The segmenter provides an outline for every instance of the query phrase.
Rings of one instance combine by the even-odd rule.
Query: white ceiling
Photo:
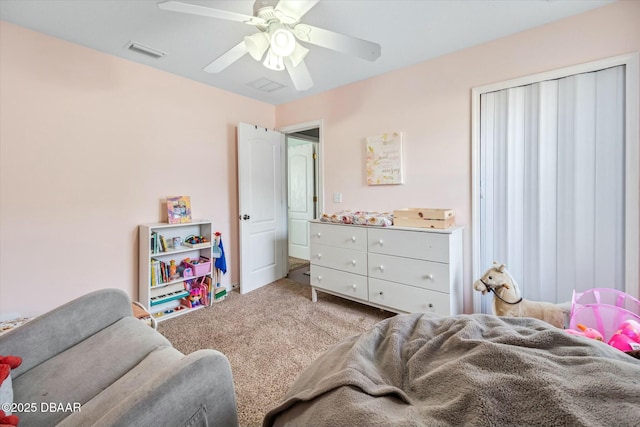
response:
[[[286,71],[271,71],[247,55],[220,73],[210,74],[203,71],[203,67],[241,41],[243,37],[257,31],[254,27],[237,22],[160,10],[157,5],[161,0],[0,0],[0,19],[40,32],[194,80],[238,94],[276,105],[365,79],[485,42],[609,4],[613,0],[322,0],[302,18],[302,22],[377,43],[382,46],[382,55],[374,63],[312,45],[305,60],[315,85],[308,91],[298,92],[293,87]],[[212,0],[204,1],[180,0],[186,2],[251,15],[253,0]],[[129,41],[135,41],[167,53],[163,58],[153,59],[125,48]],[[279,83],[285,86],[270,93],[253,88],[249,84],[263,78]]]

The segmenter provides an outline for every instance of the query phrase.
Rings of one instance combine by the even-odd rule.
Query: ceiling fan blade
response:
[[[327,48],[336,51],[352,55],[371,61],[375,61],[381,54],[381,47],[379,44],[353,37],[316,27],[304,24],[298,24],[293,29],[294,34],[299,40]]]
[[[235,46],[213,61],[203,68],[204,72],[215,73],[220,72],[226,68],[246,54],[248,53],[244,40]]]
[[[246,23],[252,25],[263,24],[265,20],[248,15],[217,9],[210,8],[192,4],[170,0],[164,2],[158,3],[158,8],[165,10],[171,11],[198,15]]]
[[[280,15],[279,19],[285,23],[291,24],[299,21],[304,14],[305,14],[319,2],[319,0],[280,0],[275,8],[276,12]],[[286,22],[289,18],[290,22]]]
[[[304,91],[310,89],[313,85],[313,81],[304,61],[301,61],[297,66],[293,66],[293,64],[290,58],[286,57],[284,60],[285,67],[293,83],[295,88],[299,91]]]

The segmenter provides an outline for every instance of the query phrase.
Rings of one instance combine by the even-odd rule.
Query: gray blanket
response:
[[[396,316],[380,322],[370,331],[343,341],[323,354],[303,372],[280,405],[266,414],[263,425],[320,426],[476,426],[588,425],[621,426],[640,425],[640,361],[603,343],[571,335],[535,319],[498,317],[478,314],[443,317],[433,315],[412,314]]]

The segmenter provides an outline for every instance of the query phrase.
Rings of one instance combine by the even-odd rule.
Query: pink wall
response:
[[[455,207],[459,224],[469,226],[471,214],[470,93],[472,87],[620,54],[640,50],[640,2],[622,1],[587,13],[368,80],[277,107],[255,101],[37,33],[0,21],[0,313],[38,314],[93,289],[117,286],[137,298],[137,224],[162,220],[160,201],[167,195],[187,194],[191,196],[195,216],[212,219],[226,238],[224,246],[232,263],[224,283],[238,283],[235,124],[241,121],[272,128],[322,119],[324,124],[324,155],[325,173],[325,210],[353,209],[382,210],[413,206]],[[394,130],[404,131],[406,147],[406,185],[370,188],[365,184],[363,140],[366,136]],[[465,281],[470,290],[464,301],[467,311],[471,311],[470,233],[465,234]],[[331,203],[332,192],[343,192],[343,204]]]
[[[0,26],[0,229],[0,313],[38,314],[89,291],[106,287],[121,288],[137,299],[137,225],[164,220],[160,204],[167,195],[191,195],[194,217],[212,219],[225,239],[225,249],[232,253],[237,250],[237,196],[235,130],[236,122],[243,121],[273,128],[275,123],[275,107],[44,35],[1,21]],[[230,256],[230,269],[224,282],[238,283],[238,256]]]
[[[314,120],[323,119],[325,172],[324,183],[325,211],[332,212],[343,209],[388,211],[405,207],[431,207],[454,208],[457,214],[457,223],[468,227],[465,236],[465,311],[472,311],[471,243],[469,227],[471,215],[471,88],[479,86],[640,50],[640,2],[622,1],[596,10],[390,73],[277,107],[276,114],[278,127]],[[367,187],[364,172],[364,137],[389,131],[403,131],[405,136],[405,185]],[[331,199],[334,192],[343,192],[343,203],[334,204]]]

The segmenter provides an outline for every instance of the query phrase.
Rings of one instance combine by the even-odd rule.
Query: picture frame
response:
[[[168,222],[171,224],[190,223],[192,220],[191,209],[190,196],[167,196],[167,208]]]
[[[401,132],[392,132],[366,138],[366,179],[368,185],[395,185],[404,183],[403,158],[403,140]]]

